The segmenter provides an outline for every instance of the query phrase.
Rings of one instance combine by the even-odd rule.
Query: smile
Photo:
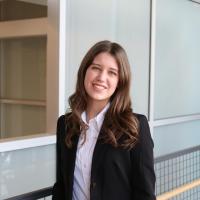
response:
[[[93,83],[93,85],[92,83],[93,87],[100,90],[106,89],[108,88],[104,85]]]

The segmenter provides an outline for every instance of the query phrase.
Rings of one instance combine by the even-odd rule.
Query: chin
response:
[[[108,102],[109,100],[109,98],[95,97],[96,98],[91,98],[91,100],[95,102],[95,101],[98,102]]]

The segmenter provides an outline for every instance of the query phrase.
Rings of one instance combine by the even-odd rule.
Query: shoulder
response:
[[[66,121],[65,118],[66,118],[65,115],[62,115],[58,118],[57,123],[57,132],[61,130],[65,129],[65,125],[66,127],[65,122]]]
[[[67,120],[71,114],[71,112],[69,113],[64,114],[66,115],[62,115],[58,118],[57,122],[57,126],[60,125],[65,125],[67,122]]]
[[[139,130],[143,128],[148,129],[149,132],[149,126],[147,118],[145,115],[136,113],[133,113],[133,114],[136,118],[138,120],[139,126]]]
[[[146,121],[147,121],[147,117],[145,115],[137,113],[133,113],[133,115],[137,118],[139,122]]]
[[[57,123],[59,124],[64,122],[65,120],[65,115],[62,115],[58,118]]]
[[[138,160],[138,162],[142,162],[143,164],[148,165],[153,163],[153,153],[154,143],[152,138],[151,135],[149,126],[148,121],[145,115],[139,114],[133,114],[137,117],[139,125],[138,139],[135,146],[133,147],[131,152],[134,159]]]
[[[141,145],[145,145],[143,146],[147,145],[148,142],[149,144],[153,145],[153,141],[151,135],[148,121],[146,116],[142,114],[134,113],[133,112],[134,116],[137,118],[139,125],[138,123],[139,127],[139,132],[138,143]]]
[[[69,117],[71,113],[67,113],[64,115],[62,115],[58,118],[57,123],[57,135],[61,135],[59,134],[63,135],[63,132],[66,133],[66,130],[68,118]]]
[[[57,143],[61,141],[65,134],[65,115],[63,115],[59,117],[57,121],[57,128],[56,132],[57,138]]]

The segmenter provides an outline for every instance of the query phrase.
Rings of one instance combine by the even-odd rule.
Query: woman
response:
[[[130,95],[130,68],[127,56],[124,49],[118,44],[107,41],[102,41],[95,44],[88,52],[83,59],[79,69],[75,93],[69,99],[69,104],[72,111],[59,118],[57,126],[57,181],[54,186],[53,191],[53,199],[56,200],[118,200],[155,200],[154,190],[155,184],[155,177],[153,163],[153,142],[151,137],[147,120],[145,116],[138,114],[132,113]]]

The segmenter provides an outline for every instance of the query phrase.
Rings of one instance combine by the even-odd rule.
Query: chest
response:
[[[65,172],[63,173],[66,173],[71,176],[73,175],[75,166],[75,163],[77,159],[82,162],[83,166],[85,164],[90,167],[89,168],[92,176],[100,175],[104,176],[110,172],[110,171],[118,173],[126,173],[128,177],[131,172],[132,165],[131,156],[129,151],[121,148],[117,148],[110,146],[112,145],[102,143],[100,140],[94,141],[95,142],[88,145],[85,145],[84,148],[78,149],[78,137],[76,140],[76,144],[71,148],[63,147],[62,150],[62,158],[64,166]]]

